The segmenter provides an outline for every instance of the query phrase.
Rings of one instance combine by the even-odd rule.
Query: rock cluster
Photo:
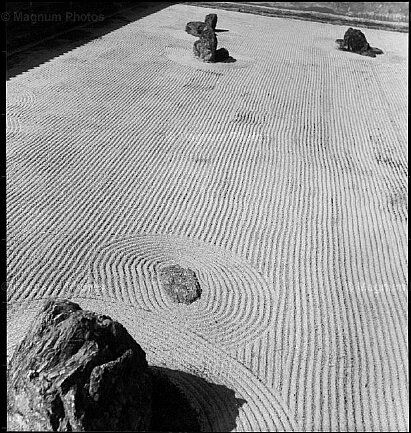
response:
[[[215,29],[217,21],[217,14],[210,14],[205,17],[205,22],[190,22],[186,24],[185,31],[189,34],[200,38],[194,44],[193,49],[194,55],[204,62],[221,62],[228,61],[230,58],[228,50],[224,48],[217,49],[217,38],[215,33]]]
[[[188,268],[183,268],[178,265],[172,265],[162,269],[159,274],[160,281],[163,289],[173,302],[178,303],[191,304],[201,296],[201,289],[194,271]]]
[[[357,29],[349,28],[344,35],[344,39],[337,39],[336,42],[338,44],[339,48],[345,51],[350,51],[355,52],[359,54],[372,57],[376,57],[377,54],[383,54],[382,50],[370,46],[365,36],[361,31]]]
[[[150,424],[152,385],[145,354],[141,347],[137,344],[122,325],[109,317],[82,310],[78,304],[67,301],[47,301],[24,339],[13,354],[7,375],[8,399],[8,422],[12,429],[23,430],[54,431],[77,431],[100,430],[118,431],[131,430],[139,431],[148,429]]]

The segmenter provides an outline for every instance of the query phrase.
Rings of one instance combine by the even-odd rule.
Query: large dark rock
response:
[[[194,55],[204,62],[222,62],[232,60],[229,55],[229,51],[224,48],[217,50],[217,38],[215,32],[215,28],[217,21],[217,14],[210,14],[206,16],[205,22],[190,22],[186,24],[185,31],[191,35],[199,38],[199,40],[194,43],[193,49]]]
[[[363,55],[367,56],[374,57],[378,54],[383,54],[382,50],[370,46],[365,36],[361,31],[357,29],[349,28],[344,35],[344,39],[337,39],[336,42],[338,44],[339,48],[345,51],[351,51]]]
[[[79,305],[68,301],[61,300],[47,302],[33,323],[28,333],[14,353],[10,361],[7,377],[8,395],[8,414],[9,428],[20,430],[59,431],[73,431],[106,430],[118,431],[131,430],[140,431],[148,429],[150,423],[152,386],[144,351],[133,339],[122,325],[109,317],[82,310]]]
[[[160,281],[163,289],[173,302],[180,303],[191,304],[201,296],[201,289],[195,273],[189,268],[183,268],[178,265],[172,265],[162,269],[159,274]]]
[[[212,28],[214,30],[215,30],[217,22],[217,15],[215,14],[207,14],[205,18],[205,24],[206,24]]]

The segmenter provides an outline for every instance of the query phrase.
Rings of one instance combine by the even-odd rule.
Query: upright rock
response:
[[[363,55],[367,56],[374,57],[378,54],[383,54],[382,50],[370,46],[365,36],[361,31],[357,29],[349,28],[344,35],[344,39],[337,39],[336,42],[338,44],[339,48],[345,51],[351,51]]]
[[[119,431],[129,430],[140,431],[148,429],[151,415],[151,399],[152,387],[145,354],[141,347],[137,344],[122,325],[109,317],[82,310],[78,304],[63,300],[47,302],[35,320],[26,336],[14,353],[10,361],[7,377],[8,393],[8,418],[10,428],[21,430],[60,431],[81,431],[96,430]]]
[[[215,32],[215,28],[217,21],[217,14],[210,14],[205,17],[205,22],[190,22],[186,24],[185,31],[191,35],[199,38],[199,40],[194,43],[193,49],[194,55],[204,62],[222,62],[227,60],[230,58],[228,50],[224,48],[217,50],[217,38]]]
[[[205,24],[206,24],[212,28],[214,30],[215,30],[217,22],[217,15],[215,14],[207,14],[205,18]]]
[[[195,56],[200,58],[203,62],[215,62],[216,58],[217,39],[214,30],[210,27],[206,25],[204,29],[200,32],[200,39],[194,43],[193,50]]]

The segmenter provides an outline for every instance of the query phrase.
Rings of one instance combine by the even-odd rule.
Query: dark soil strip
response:
[[[279,17],[320,22],[339,25],[357,26],[364,28],[370,28],[408,33],[410,24],[402,22],[387,22],[377,21],[369,19],[344,16],[337,16],[333,14],[328,14],[323,12],[311,11],[302,11],[264,7],[242,3],[198,2],[184,2],[183,4],[202,7],[247,13],[266,16]]]

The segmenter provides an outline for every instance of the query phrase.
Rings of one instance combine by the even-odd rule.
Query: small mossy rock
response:
[[[82,310],[78,304],[63,300],[51,300],[46,303],[34,321],[27,335],[16,349],[10,361],[7,375],[8,395],[7,408],[9,427],[18,430],[57,431],[85,431],[94,430],[119,431],[130,430],[139,431],[146,430],[150,426],[151,410],[152,385],[145,354],[141,347],[137,344],[122,325],[109,317]]]
[[[344,39],[338,39],[335,41],[340,49],[346,51],[351,51],[365,56],[374,57],[378,54],[383,54],[383,51],[377,48],[370,46],[365,36],[361,31],[357,29],[349,28],[344,35]]]
[[[206,24],[212,28],[214,30],[215,30],[217,22],[217,14],[212,14],[214,13],[206,15],[205,20],[205,24]]]
[[[368,50],[369,45],[365,36],[361,31],[357,29],[349,28],[344,35],[344,45],[349,51],[360,52]]]
[[[159,276],[162,287],[166,294],[170,297],[173,302],[178,303],[190,304],[197,300],[201,295],[202,291],[195,272],[188,268],[183,268],[178,265],[173,265],[161,269]]]
[[[336,39],[335,41],[338,46],[339,49],[343,50],[344,48],[344,40],[342,39]]]

